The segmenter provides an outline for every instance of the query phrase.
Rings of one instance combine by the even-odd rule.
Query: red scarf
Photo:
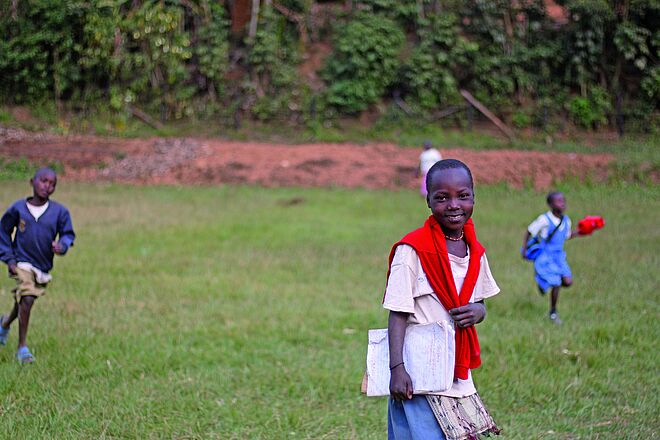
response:
[[[414,248],[420,260],[423,269],[432,288],[446,310],[451,309],[468,304],[473,292],[480,270],[480,260],[486,249],[477,240],[473,223],[470,218],[464,225],[464,237],[470,251],[470,257],[467,273],[459,295],[452,274],[444,233],[434,217],[430,216],[422,227],[408,234],[393,246],[389,257],[390,267],[397,247],[402,244],[406,244]],[[465,328],[456,327],[455,340],[455,377],[462,379],[467,379],[469,370],[480,366],[480,348],[476,330],[473,326]]]

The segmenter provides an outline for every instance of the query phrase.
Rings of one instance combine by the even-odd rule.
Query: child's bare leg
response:
[[[14,305],[12,310],[8,316],[4,317],[4,321],[0,322],[0,326],[5,329],[8,329],[13,321],[18,317],[19,306],[18,302],[14,302]]]
[[[550,313],[556,313],[556,308],[559,296],[560,288],[560,286],[556,286],[551,289],[550,303]]]
[[[36,298],[35,296],[23,296],[20,300],[18,308],[19,330],[19,337],[18,348],[26,346],[26,341],[31,310],[32,307]]]

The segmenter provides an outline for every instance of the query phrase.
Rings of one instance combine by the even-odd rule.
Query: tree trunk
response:
[[[509,55],[511,54],[512,43],[511,41],[513,38],[513,26],[510,14],[510,11],[507,7],[507,10],[503,11],[503,19],[505,31],[508,38],[506,39],[505,48],[506,53]]]
[[[251,14],[252,0],[235,0],[231,2],[230,14],[231,12],[231,31],[235,34],[239,34],[243,32],[250,19]]]
[[[53,78],[55,101],[56,107],[56,111],[58,115],[62,113],[62,104],[60,99],[61,93],[61,85],[60,78],[58,73],[59,63],[59,54],[57,50],[54,50],[53,55],[53,67],[52,65],[53,73]]]
[[[252,0],[252,6],[248,37],[251,43],[256,36],[257,31],[259,14],[260,6],[260,0]]]
[[[424,20],[425,17],[423,0],[417,0],[416,2],[418,19],[420,20]]]

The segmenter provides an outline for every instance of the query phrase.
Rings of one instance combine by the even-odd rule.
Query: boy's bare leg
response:
[[[15,302],[12,310],[8,316],[7,315],[1,323],[0,321],[0,326],[5,329],[8,329],[13,321],[18,317],[19,307],[19,306],[18,302]]]
[[[18,347],[20,348],[26,346],[26,341],[31,310],[32,307],[36,298],[35,296],[23,296],[20,301],[18,308],[19,330],[19,338]]]

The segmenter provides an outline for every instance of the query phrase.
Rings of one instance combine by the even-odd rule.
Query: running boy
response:
[[[441,160],[442,157],[439,151],[433,147],[430,141],[425,141],[423,144],[423,151],[419,157],[420,164],[419,165],[418,175],[421,176],[420,189],[420,194],[426,198],[427,194],[426,176],[431,167],[437,162]]]
[[[551,289],[549,317],[556,325],[562,323],[557,312],[557,304],[561,287],[570,287],[572,283],[572,274],[566,259],[566,254],[564,250],[564,242],[579,235],[577,230],[571,230],[571,219],[565,214],[566,202],[564,194],[560,192],[552,192],[547,195],[546,200],[550,210],[540,215],[528,226],[523,247],[523,255],[526,244],[530,238],[539,236],[543,241],[542,251],[534,261],[535,277],[539,291],[543,296],[550,287]]]
[[[64,255],[73,244],[75,236],[69,212],[64,206],[50,199],[56,187],[57,179],[56,173],[51,168],[40,168],[30,181],[33,191],[33,196],[15,202],[5,213],[0,220],[0,258],[8,265],[9,275],[16,280],[16,286],[13,291],[15,300],[13,308],[9,315],[0,316],[0,345],[6,345],[11,323],[18,317],[19,322],[17,360],[21,363],[30,363],[34,361],[34,357],[26,345],[26,341],[31,309],[36,299],[45,294],[45,287],[51,279],[49,272],[53,266],[54,254]]]
[[[474,325],[484,320],[486,311],[483,300],[497,294],[500,290],[492,276],[483,247],[477,240],[473,223],[471,219],[474,205],[473,179],[469,167],[457,160],[450,159],[437,162],[428,172],[426,184],[428,189],[427,204],[432,214],[422,227],[408,234],[391,249],[388,279],[383,305],[389,311],[388,331],[391,375],[388,409],[388,439],[459,439],[476,438],[477,434],[498,433],[498,429],[482,402],[475,388],[470,371],[480,365],[480,348]],[[426,324],[443,320],[453,323],[456,329],[454,382],[450,389],[427,395],[413,395],[412,382],[403,360],[403,347],[407,325]]]

